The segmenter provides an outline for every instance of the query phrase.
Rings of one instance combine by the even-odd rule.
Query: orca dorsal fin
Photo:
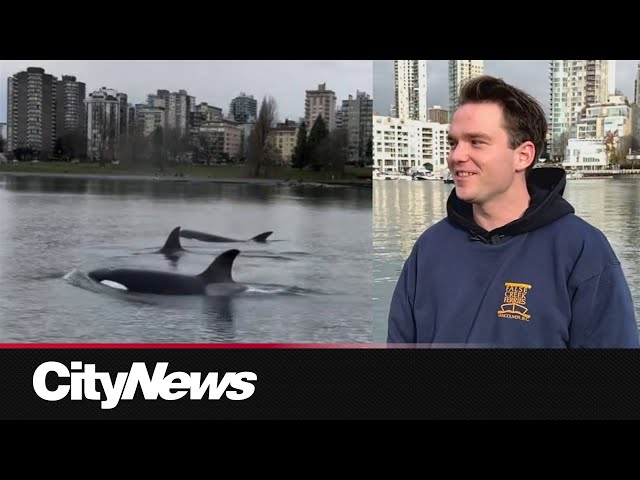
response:
[[[236,249],[231,249],[217,256],[207,269],[197,276],[201,278],[207,283],[234,283],[231,273],[234,261],[240,251]]]
[[[160,251],[162,253],[175,251],[183,249],[180,242],[180,233],[181,227],[179,226],[172,230],[167,239],[164,245]]]
[[[250,239],[250,241],[260,242],[262,243],[266,242],[267,237],[268,237],[274,232],[270,231],[267,231],[269,232],[264,232]]]

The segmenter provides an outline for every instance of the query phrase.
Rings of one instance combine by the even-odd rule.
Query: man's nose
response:
[[[454,146],[452,146],[450,151],[449,158],[450,162],[463,162],[469,160],[468,152],[467,148],[463,142],[459,142]]]

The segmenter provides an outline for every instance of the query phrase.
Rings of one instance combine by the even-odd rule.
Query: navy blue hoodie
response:
[[[636,348],[640,346],[631,294],[619,261],[603,233],[574,214],[574,209],[562,196],[566,183],[564,170],[556,168],[533,169],[526,182],[532,199],[522,218],[489,232],[477,225],[473,219],[471,205],[458,199],[454,188],[447,202],[448,217],[428,229],[420,236],[404,266],[391,301],[387,343],[428,344],[434,346],[470,346],[486,348]]]

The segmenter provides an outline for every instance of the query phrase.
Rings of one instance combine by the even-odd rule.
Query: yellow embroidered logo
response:
[[[526,306],[526,297],[528,290],[533,287],[530,285],[521,283],[505,282],[505,293],[503,303],[497,313],[499,318],[505,318],[516,319],[525,321],[529,321],[531,315],[527,314],[528,310]]]

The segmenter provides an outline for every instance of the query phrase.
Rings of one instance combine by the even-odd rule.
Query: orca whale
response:
[[[184,250],[180,242],[180,233],[181,227],[179,226],[172,230],[167,239],[164,245],[160,250],[156,251],[156,253],[161,253],[169,257],[174,257]]]
[[[179,235],[184,238],[194,239],[206,242],[247,242],[252,241],[256,242],[265,243],[267,238],[274,232],[270,231],[264,232],[251,238],[247,240],[241,240],[229,238],[197,231],[184,229],[179,231]]]
[[[96,282],[111,286],[115,283],[117,287],[131,292],[166,295],[200,295],[209,293],[212,286],[220,286],[219,292],[231,294],[245,289],[243,285],[236,283],[232,277],[232,269],[233,263],[240,251],[235,248],[224,252],[215,258],[208,268],[198,275],[188,275],[161,271],[125,268],[111,269],[99,269],[89,272],[88,276]]]

